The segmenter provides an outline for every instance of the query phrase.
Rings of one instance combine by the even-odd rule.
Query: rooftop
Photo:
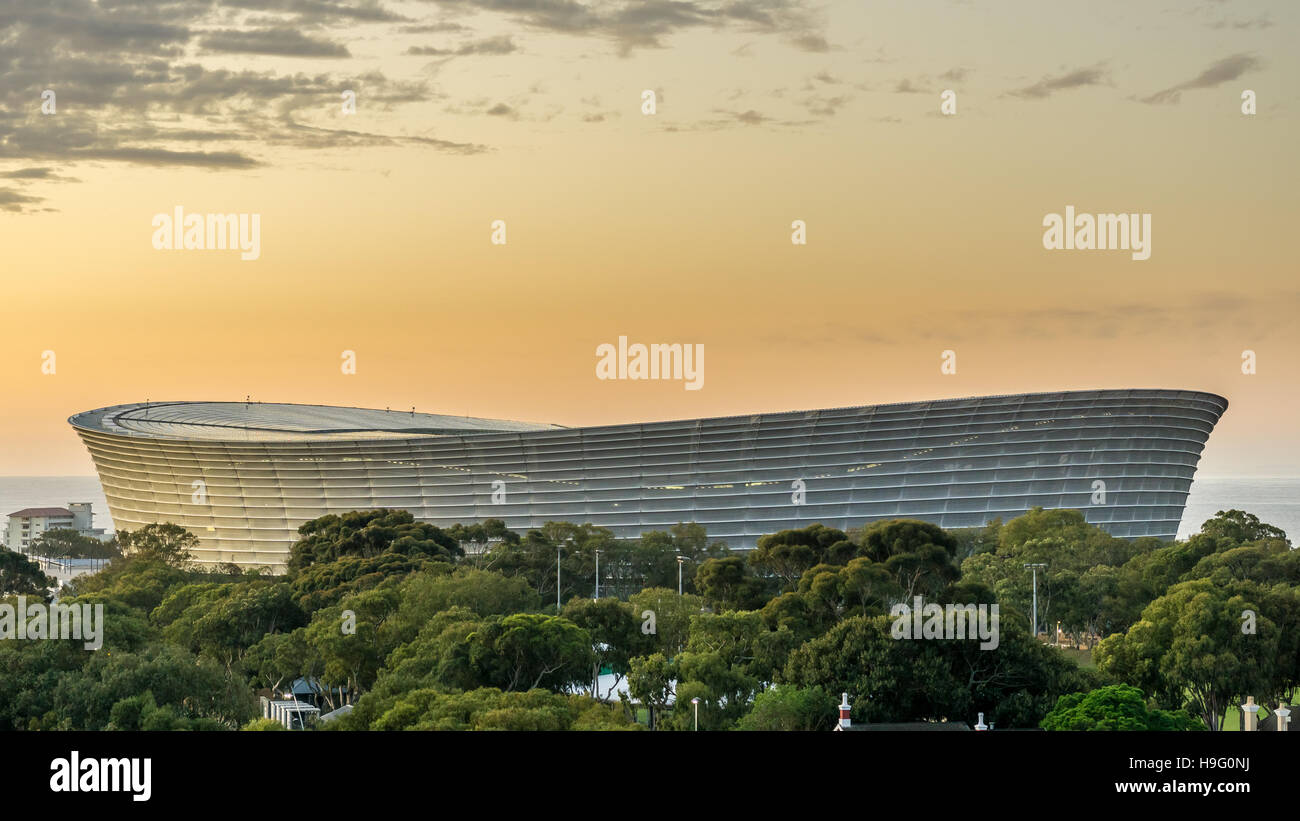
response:
[[[35,507],[23,509],[7,515],[11,518],[56,517],[69,517],[73,516],[72,512],[66,508],[52,507]]]

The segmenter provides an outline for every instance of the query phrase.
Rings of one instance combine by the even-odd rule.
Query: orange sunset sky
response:
[[[586,425],[1064,389],[1155,387],[1215,391],[1232,403],[1207,445],[1199,475],[1300,475],[1300,339],[1295,245],[1300,214],[1300,5],[1288,2],[917,2],[466,0],[439,2],[16,0],[0,25],[0,237],[4,291],[0,351],[4,390],[0,475],[91,474],[92,464],[65,418],[89,408],[136,401],[243,399],[360,406]],[[598,381],[595,348],[624,335],[632,341],[704,344],[705,389],[687,392],[681,382]],[[1081,212],[1152,214],[1152,258],[1135,262],[1126,251],[1045,251],[1042,219],[1071,205]],[[180,205],[189,213],[259,213],[261,258],[242,262],[237,251],[155,251],[151,219]],[[792,220],[807,222],[807,245],[790,243]],[[507,222],[507,244],[490,243],[492,220]],[[957,374],[939,373],[943,350],[956,351]],[[357,374],[341,373],[341,351],[356,351]],[[957,114],[940,114],[942,91],[955,91]],[[1257,114],[1243,115],[1241,93],[1256,92]],[[1245,349],[1257,353],[1257,374],[1241,373]],[[356,114],[342,113],[341,92],[356,91]],[[56,112],[41,113],[42,90],[56,92]],[[642,114],[644,89],[656,91],[657,112]],[[42,373],[43,352],[55,352],[55,373]]]

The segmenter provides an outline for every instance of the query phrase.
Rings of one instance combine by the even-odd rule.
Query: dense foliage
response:
[[[1035,509],[1009,522],[956,533],[910,519],[875,522],[847,532],[819,525],[769,534],[749,553],[733,553],[692,523],[621,542],[603,527],[557,522],[518,535],[496,520],[441,529],[400,510],[373,510],[326,516],[302,525],[284,576],[231,566],[196,568],[189,557],[198,539],[173,524],[152,525],[115,537],[105,569],[79,577],[61,590],[60,603],[104,605],[104,649],[91,652],[76,640],[0,641],[0,729],[276,729],[259,715],[258,696],[283,697],[295,681],[315,683],[325,712],[349,704],[352,711],[320,727],[338,729],[692,729],[813,730],[833,727],[839,693],[848,692],[855,722],[970,721],[981,711],[998,726],[1109,730],[1219,728],[1228,707],[1250,695],[1268,706],[1291,700],[1300,684],[1300,559],[1282,532],[1241,511],[1223,511],[1185,542],[1114,539],[1073,511]],[[999,640],[994,650],[966,638],[898,640],[890,608],[917,597],[941,604],[1000,605]],[[54,582],[23,556],[0,550],[0,595],[50,599]],[[55,532],[44,550],[64,557],[92,549]],[[1056,625],[1071,646],[1095,650],[1095,670],[1055,646]],[[1038,618],[1048,635],[1031,636],[1032,564],[1047,564],[1038,574]]]

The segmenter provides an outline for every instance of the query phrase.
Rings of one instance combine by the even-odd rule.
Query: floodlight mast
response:
[[[1037,586],[1036,579],[1037,569],[1046,567],[1047,563],[1025,563],[1024,566],[1032,569],[1033,577],[1033,600],[1032,613],[1033,635],[1036,640],[1038,633],[1037,610]]]

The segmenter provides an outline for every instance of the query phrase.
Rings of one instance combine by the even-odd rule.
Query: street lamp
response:
[[[1038,635],[1037,608],[1037,592],[1036,577],[1037,569],[1046,567],[1046,563],[1025,563],[1024,567],[1032,568],[1033,576],[1033,635],[1036,640]]]
[[[600,580],[599,563],[599,556],[600,550],[596,548],[595,553],[595,593],[593,598],[599,600],[599,584]]]
[[[687,557],[678,554],[676,558],[679,566],[679,596],[682,596],[682,572],[683,564]]]
[[[697,697],[693,697],[691,701],[693,705],[694,709],[694,731],[698,731],[698,706],[701,700]]]
[[[557,543],[557,616],[561,610],[561,545]]]

